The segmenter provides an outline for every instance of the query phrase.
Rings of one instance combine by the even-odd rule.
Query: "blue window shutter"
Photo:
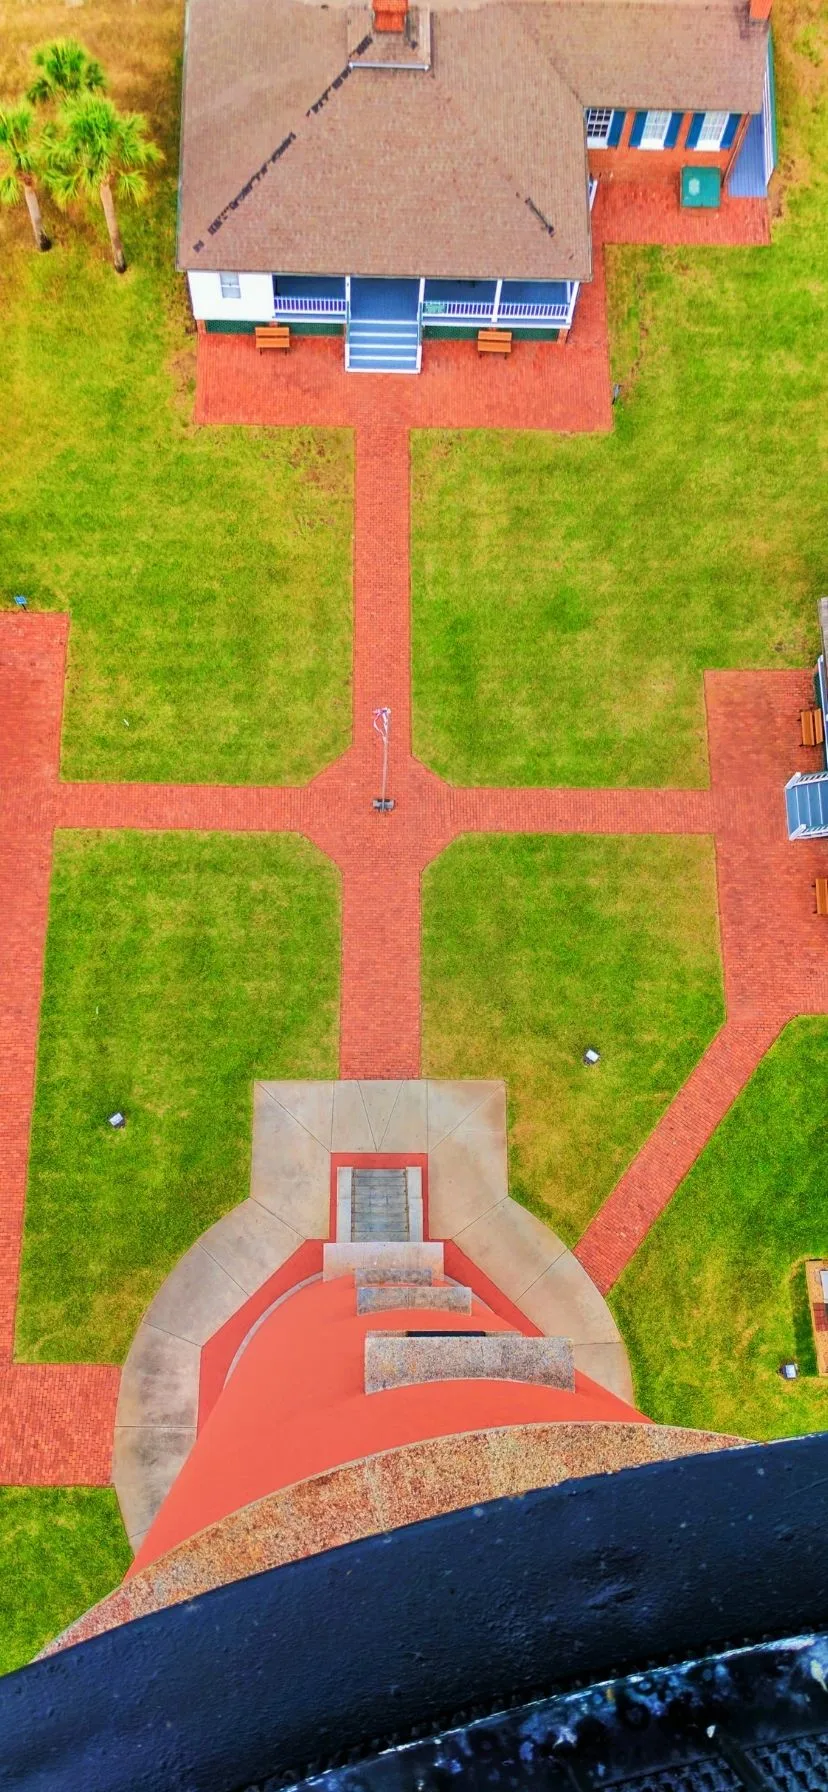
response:
[[[720,148],[724,150],[730,147],[734,140],[739,125],[741,121],[741,114],[730,113],[721,141]]]
[[[647,115],[646,111],[638,111],[635,115],[629,141],[630,147],[638,147],[641,141],[645,125]]]
[[[671,116],[670,123],[668,128],[664,146],[667,149],[671,149],[675,146],[681,125],[684,116],[684,112],[673,112]]]
[[[622,109],[615,109],[612,116],[608,140],[608,147],[617,147],[620,141],[626,116],[626,111]]]
[[[692,117],[686,141],[686,147],[688,150],[696,147],[703,124],[705,113],[695,112]]]

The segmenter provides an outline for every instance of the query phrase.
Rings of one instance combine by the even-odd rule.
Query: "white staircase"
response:
[[[356,318],[352,316],[349,321],[346,343],[346,368],[350,371],[381,372],[414,374],[419,372],[421,355],[418,324],[416,320],[397,321],[381,318]]]

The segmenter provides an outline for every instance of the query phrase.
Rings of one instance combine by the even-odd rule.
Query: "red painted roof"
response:
[[[368,1395],[363,1390],[363,1343],[365,1331],[418,1329],[507,1331],[513,1328],[475,1297],[471,1317],[434,1310],[395,1310],[358,1318],[352,1277],[307,1285],[282,1303],[251,1337],[135,1559],[132,1571],[147,1565],[196,1532],[273,1491],[348,1461],[425,1438],[492,1427],[541,1421],[645,1421],[643,1415],[577,1371],[575,1393],[506,1381],[439,1382]]]

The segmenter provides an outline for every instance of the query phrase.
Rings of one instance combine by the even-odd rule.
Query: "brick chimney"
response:
[[[373,18],[374,28],[377,33],[386,32],[402,33],[405,29],[405,25],[407,9],[407,0],[373,0]],[[751,0],[751,5],[755,4],[755,0]]]
[[[772,7],[772,0],[750,0],[749,7],[749,14],[750,20],[758,22],[767,20],[770,16]]]

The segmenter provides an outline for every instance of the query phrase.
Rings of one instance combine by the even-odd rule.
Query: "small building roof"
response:
[[[369,9],[329,0],[189,0],[185,70],[178,258],[180,267],[285,273],[528,279],[583,279],[591,274],[584,107],[592,105],[758,111],[761,107],[768,25],[749,21],[747,0],[637,0],[436,0],[412,13],[414,47],[395,36],[374,38]],[[400,45],[400,66],[387,61],[393,45]]]

